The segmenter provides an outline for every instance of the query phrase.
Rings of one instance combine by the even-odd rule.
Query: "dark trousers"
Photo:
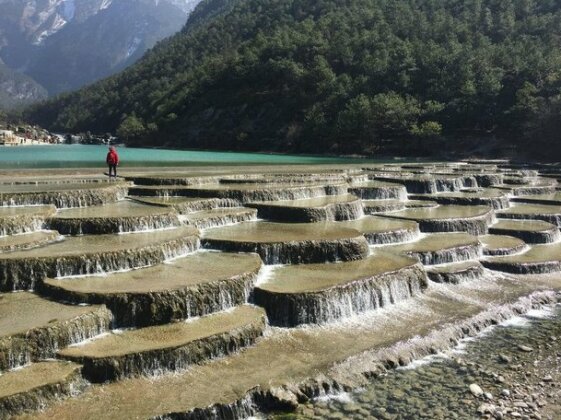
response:
[[[115,164],[110,164],[108,165],[109,169],[109,177],[111,177],[113,172],[113,176],[116,177],[117,175],[117,165]]]

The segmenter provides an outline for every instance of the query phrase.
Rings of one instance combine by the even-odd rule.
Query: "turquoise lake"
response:
[[[343,158],[267,154],[261,153],[245,153],[173,150],[132,148],[118,147],[122,167],[159,166],[188,166],[221,165],[264,164],[327,164],[373,162],[391,162],[394,160],[382,160]],[[87,145],[52,145],[48,146],[0,147],[0,168],[53,168],[76,167],[96,167],[105,164],[107,146]]]

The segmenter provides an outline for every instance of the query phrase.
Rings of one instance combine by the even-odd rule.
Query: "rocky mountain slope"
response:
[[[30,78],[9,68],[0,59],[0,103],[9,108],[17,106],[23,106],[46,98],[47,94],[46,90]]]
[[[180,30],[198,0],[0,0],[0,57],[8,67],[33,79],[52,95],[75,89],[121,70],[135,61],[158,41]],[[17,97],[13,97],[12,102],[17,102]]]

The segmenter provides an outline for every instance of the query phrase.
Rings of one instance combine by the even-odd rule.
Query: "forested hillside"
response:
[[[553,0],[206,0],[197,8],[182,32],[156,46],[137,64],[118,75],[71,94],[67,94],[29,110],[28,118],[49,128],[66,131],[118,132],[128,143],[191,148],[346,153],[367,153],[398,148],[401,152],[427,150],[427,145],[442,144],[451,150],[474,139],[499,139],[505,144],[535,150],[559,150],[561,123],[561,2]]]

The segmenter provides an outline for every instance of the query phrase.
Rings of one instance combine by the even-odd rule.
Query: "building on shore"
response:
[[[15,132],[12,130],[0,128],[0,145],[9,146],[41,145],[50,144],[57,144],[61,142],[61,139],[57,136],[47,135],[43,133],[33,132],[22,130]]]
[[[13,131],[11,130],[4,129],[0,129],[0,145],[9,145],[15,142],[16,137]]]

